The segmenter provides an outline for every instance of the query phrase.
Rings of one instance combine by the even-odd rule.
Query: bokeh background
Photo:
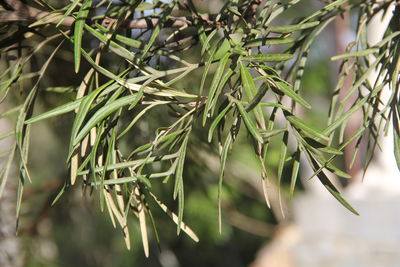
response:
[[[16,241],[19,262],[28,267],[101,266],[149,266],[153,267],[250,266],[258,267],[313,266],[374,266],[361,264],[360,257],[372,250],[373,255],[381,256],[381,261],[397,255],[397,249],[389,250],[398,243],[390,241],[391,247],[384,251],[370,247],[349,257],[355,260],[335,261],[334,255],[341,255],[338,246],[351,249],[350,244],[338,239],[352,216],[337,203],[329,200],[331,196],[306,179],[311,171],[302,165],[294,197],[288,195],[292,165],[290,160],[285,164],[282,187],[284,217],[279,209],[275,179],[279,157],[279,146],[272,142],[269,154],[268,168],[271,180],[272,209],[267,208],[262,192],[258,162],[244,131],[239,137],[228,158],[223,191],[223,217],[222,232],[218,233],[217,183],[219,168],[217,143],[206,143],[207,133],[201,127],[197,128],[188,148],[188,154],[184,172],[186,199],[184,221],[200,236],[200,243],[195,243],[183,234],[176,236],[176,227],[164,213],[155,211],[161,243],[159,248],[154,236],[150,231],[151,252],[149,258],[145,258],[140,237],[139,224],[132,220],[132,247],[130,251],[126,250],[121,230],[113,228],[108,215],[100,212],[100,207],[96,193],[82,190],[76,186],[67,190],[55,205],[50,206],[69,174],[65,164],[67,153],[72,114],[36,123],[32,128],[29,164],[33,181],[26,185]],[[312,119],[312,124],[321,129],[325,127],[329,103],[338,73],[338,63],[331,61],[330,57],[343,52],[348,41],[354,40],[353,14],[349,14],[331,24],[313,45],[303,80],[301,94],[314,108],[302,115]],[[72,47],[67,47],[57,54],[42,82],[42,88],[63,86],[72,82],[78,87],[83,77],[74,73]],[[156,127],[165,124],[161,110],[155,110],[140,122],[133,141],[124,145],[129,146],[142,143]],[[73,93],[41,90],[35,113],[40,113],[73,99]],[[379,228],[375,238],[384,235],[378,231],[384,229],[385,214],[375,215],[389,204],[382,204],[372,211],[367,208],[375,205],[363,203],[362,199],[369,199],[368,191],[357,195],[354,205],[374,217],[363,217],[368,219],[378,218],[377,224],[365,227]],[[294,10],[287,10],[277,23],[288,24],[292,23],[293,12],[301,13],[306,16],[325,3],[313,0],[302,0]],[[173,208],[177,205],[171,198],[173,187],[171,183],[155,185],[159,197]],[[198,9],[204,12],[217,13],[223,2],[215,0],[193,0]],[[198,88],[202,73],[196,72],[180,82],[183,88]],[[46,59],[53,48],[49,47],[33,59],[31,69],[37,69]],[[11,102],[23,98],[25,94],[23,88],[33,86],[27,81],[8,103],[1,103],[2,111],[7,110]],[[200,55],[197,47],[181,53],[189,62]],[[357,177],[362,168],[362,159],[358,159],[352,170],[346,170]],[[8,185],[9,192],[16,192],[16,172]],[[344,187],[359,184],[358,179],[337,182]],[[344,239],[357,239],[356,230],[349,230],[351,236],[344,234]],[[393,190],[389,203],[398,202],[397,191]],[[329,232],[334,238],[324,241],[323,234]],[[362,221],[358,219],[354,224],[354,229],[360,228]],[[344,157],[337,165],[346,169]],[[3,122],[1,132],[12,126]],[[54,6],[62,6],[62,1],[53,1]],[[388,261],[383,266],[400,266]],[[13,208],[8,207],[2,212],[14,212]],[[373,236],[371,244],[382,242],[376,240]],[[319,257],[327,261],[312,261]],[[398,234],[389,231],[388,237]],[[11,142],[9,137],[1,142]],[[330,224],[323,222],[329,217]],[[317,225],[328,225],[319,229]],[[142,33],[132,31],[133,35]],[[148,33],[140,37],[145,39]]]

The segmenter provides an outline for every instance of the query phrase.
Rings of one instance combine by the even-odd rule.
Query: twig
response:
[[[6,0],[5,2],[14,9],[13,11],[1,12],[0,15],[0,23],[29,21],[37,21],[49,15],[55,16],[55,14],[32,7],[18,0]],[[144,18],[128,20],[124,21],[121,25],[121,27],[129,29],[150,29],[155,27],[160,22],[161,18],[152,18]],[[178,17],[170,16],[163,26],[165,28],[185,28],[193,25],[192,17]],[[217,15],[213,14],[199,14],[197,19],[201,19],[204,23],[218,27],[221,27],[221,22],[216,20]],[[253,4],[251,5],[250,12],[247,12],[246,16],[253,16],[256,12],[256,10],[261,2],[261,0],[252,0]],[[75,18],[71,16],[67,16],[61,23],[62,26],[70,27],[75,23]],[[103,24],[107,24],[111,23],[115,20],[111,18],[104,18]],[[46,23],[56,24],[60,21],[57,19],[51,19]],[[235,21],[239,20],[239,17],[235,15],[233,20]],[[60,18],[63,16],[60,12]]]
[[[0,13],[0,23],[13,22],[32,21],[36,21],[50,15],[50,12],[44,11],[30,6],[23,3],[19,0],[8,0],[7,4],[13,7],[14,11],[9,11]],[[122,23],[121,27],[132,29],[147,29],[154,28],[159,22],[161,18],[142,18],[136,19],[128,20]],[[192,21],[187,17],[174,17],[170,16],[163,27],[176,28],[187,27],[192,25]],[[75,21],[75,18],[71,16],[67,16],[62,22],[61,25],[67,27],[71,27]],[[105,18],[103,22],[106,25],[111,23],[115,20],[110,18]],[[56,20],[49,20],[48,23],[56,24],[60,21]],[[55,13],[51,13],[53,15]],[[210,16],[206,16],[207,18]]]

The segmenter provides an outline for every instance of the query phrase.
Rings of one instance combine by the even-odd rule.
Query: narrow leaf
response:
[[[75,72],[77,73],[79,72],[81,57],[81,52],[83,33],[84,25],[89,13],[89,9],[91,5],[92,0],[85,0],[85,1],[82,5],[78,13],[74,28],[74,58]]]
[[[285,44],[294,42],[294,39],[290,38],[260,38],[258,39],[250,40],[245,43],[244,47],[248,48],[252,47],[256,47],[268,45],[272,45]]]
[[[242,58],[244,61],[257,62],[265,62],[284,61],[289,60],[295,57],[291,54],[275,54],[271,53],[273,54],[258,54],[249,56],[245,56]]]
[[[73,146],[74,146],[80,142],[83,138],[90,130],[92,128],[97,124],[100,122],[105,118],[118,109],[126,105],[131,104],[134,102],[139,101],[137,93],[129,96],[122,97],[107,105],[99,109],[89,120],[83,127],[79,132],[73,142]]]
[[[397,130],[395,129],[393,129],[394,147],[394,153],[397,165],[399,170],[400,170],[400,137]]]
[[[294,161],[292,167],[292,171],[290,187],[290,195],[293,196],[294,191],[298,174],[300,163],[300,151],[299,149],[294,153],[293,158]]]
[[[244,121],[247,128],[252,135],[255,139],[258,142],[262,144],[264,141],[259,131],[247,112],[246,111],[243,106],[238,100],[234,99],[236,105],[239,110],[240,114],[242,117]]]
[[[311,105],[301,97],[289,86],[284,82],[276,81],[275,84],[279,86],[275,89],[277,89],[283,93],[285,95],[286,95],[291,98],[298,103],[308,109],[311,109]]]
[[[343,54],[331,57],[331,59],[332,61],[349,58],[352,57],[366,56],[377,52],[380,49],[374,48],[370,49],[368,49],[360,51],[358,51],[350,53]]]
[[[196,242],[200,241],[199,240],[199,239],[195,233],[183,222],[179,223],[179,221],[178,216],[174,213],[163,203],[159,200],[157,198],[154,194],[150,192],[150,194],[163,211],[174,221],[174,223],[178,225],[181,229],[183,231],[193,240]]]
[[[211,142],[213,134],[213,133],[215,129],[223,118],[228,112],[232,107],[233,103],[231,102],[229,102],[227,106],[220,112],[219,113],[210,126],[208,134],[208,142]]]
[[[216,91],[224,73],[225,67],[227,63],[230,56],[230,54],[226,53],[222,59],[220,61],[217,69],[214,75],[209,91],[207,102],[204,110],[203,117],[203,126],[205,125],[209,111],[213,102],[214,98],[218,98],[218,95],[215,95]]]
[[[26,124],[29,124],[42,120],[57,116],[71,112],[78,108],[82,100],[83,99],[78,99],[70,102],[53,109],[44,113],[40,114],[25,121]]]
[[[321,171],[317,176],[318,178],[328,191],[345,207],[350,211],[356,215],[359,215],[359,213],[343,198],[338,190],[324,173]],[[314,170],[320,169],[318,164],[313,157],[309,153],[309,157],[312,163],[312,166]]]
[[[314,27],[318,25],[319,25],[320,22],[318,21],[314,21],[316,22],[312,22],[306,23],[293,25],[281,26],[271,26],[267,28],[270,31],[276,33],[290,33],[296,31],[302,30]]]
[[[288,121],[297,128],[298,128],[316,137],[320,138],[324,140],[329,141],[329,138],[326,136],[324,134],[313,127],[309,125],[304,121],[290,113],[286,111],[284,111],[285,116]]]
[[[226,163],[227,155],[232,143],[233,139],[231,134],[228,134],[221,152],[220,157],[220,164],[221,164],[220,168],[220,172],[218,182],[218,217],[219,233],[223,232],[222,231],[222,187],[224,172]]]

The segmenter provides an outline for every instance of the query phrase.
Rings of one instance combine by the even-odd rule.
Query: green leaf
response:
[[[393,130],[394,144],[394,153],[397,165],[399,170],[400,170],[400,137],[397,130],[396,131],[395,126]]]
[[[230,97],[235,103],[237,107],[239,110],[240,114],[244,121],[247,128],[257,142],[262,143],[260,144],[265,143],[261,134],[247,112],[246,111],[243,106],[238,100],[233,98],[234,97]]]
[[[298,103],[308,109],[311,109],[311,105],[301,97],[289,86],[284,82],[279,81],[275,81],[275,84],[279,86],[275,89],[277,89],[283,93],[285,95],[286,95],[291,98]]]
[[[160,137],[162,138],[157,139],[157,143],[155,144],[154,143],[155,141],[152,142],[141,146],[135,149],[132,153],[133,154],[141,152],[146,150],[150,148],[155,145],[158,145],[158,144],[170,142],[172,140],[174,140],[182,134],[183,134],[184,130],[185,129],[181,129],[167,135]]]
[[[163,27],[165,22],[168,17],[168,15],[172,10],[173,6],[171,6],[166,9],[164,14],[160,19],[157,24],[152,31],[151,35],[149,39],[146,43],[143,49],[142,54],[140,58],[140,60],[143,60],[147,54],[150,49],[152,48],[155,41],[159,35]]]
[[[140,112],[136,115],[126,128],[118,135],[117,139],[119,139],[123,137],[136,123],[139,119],[143,116],[151,109],[159,105],[167,104],[171,102],[169,101],[159,101],[161,102],[157,102],[153,103],[145,108]]]
[[[281,183],[284,165],[286,161],[287,148],[288,140],[288,133],[289,132],[285,131],[283,136],[281,145],[280,152],[278,167],[278,175],[277,173],[278,179],[278,194],[279,204],[282,216],[283,217],[285,217],[283,210],[282,199],[281,193],[282,195],[281,187]]]
[[[342,150],[354,140],[359,137],[364,133],[366,128],[362,127],[360,129],[344,142],[343,143],[339,145],[339,150]],[[325,165],[322,165],[319,169],[314,172],[314,173],[308,180],[319,174],[325,167]],[[329,159],[325,161],[325,164],[332,162],[332,160],[336,158],[336,156],[338,155],[334,154]]]
[[[323,152],[336,155],[342,155],[343,153],[341,150],[334,148],[330,146],[327,146],[321,143],[314,139],[308,138],[307,137],[302,140],[303,141],[302,143],[309,147],[309,148],[313,150],[316,149],[322,152]]]
[[[63,21],[64,21],[66,17],[70,15],[71,13],[76,7],[80,2],[80,0],[74,0],[70,5],[68,9],[63,15],[62,17],[56,25],[56,27],[59,27]]]
[[[291,178],[290,189],[290,195],[293,196],[294,191],[298,174],[300,163],[300,152],[299,147],[292,157],[294,161],[293,161]]]
[[[284,61],[289,60],[294,58],[294,55],[292,54],[284,54],[272,53],[270,54],[259,54],[248,56],[241,57],[243,58],[241,59],[245,61],[256,62],[265,62]]]
[[[183,175],[183,171],[186,154],[186,152],[188,141],[190,135],[190,131],[188,131],[185,136],[180,149],[178,158],[177,159],[177,165],[175,173],[175,178],[174,195],[173,193],[174,200],[178,195],[178,221],[177,234],[179,234],[180,233],[183,215],[184,205],[184,196]]]
[[[338,155],[343,155],[343,152],[333,147],[329,146],[323,146],[325,147],[321,147],[317,149],[319,150],[326,153]]]
[[[20,165],[19,169],[20,171],[18,187],[17,194],[17,203],[16,216],[18,220],[19,216],[24,184],[27,178],[31,183],[31,180],[27,165],[29,148],[29,141],[30,125],[25,124],[25,121],[31,117],[36,99],[38,94],[39,85],[50,63],[59,49],[63,45],[64,41],[61,41],[55,48],[47,59],[43,64],[40,70],[38,79],[34,85],[31,89],[22,106],[20,110],[16,121],[15,128],[16,146],[19,150],[20,154]]]
[[[216,91],[215,92],[215,96],[211,105],[211,118],[214,114],[214,113],[218,99],[218,96],[220,96],[223,89],[229,80],[235,73],[235,71],[230,68],[228,68],[224,73],[219,83]]]
[[[325,175],[322,170],[317,176],[318,178],[328,191],[345,207],[350,211],[356,215],[359,215],[359,213],[343,198],[338,190],[332,183],[326,175]],[[319,165],[318,164],[312,156],[313,155],[308,154],[310,159],[311,160],[314,171],[319,169]]]
[[[130,38],[116,33],[112,33],[112,34],[115,39],[116,40],[128,46],[139,49],[143,48],[144,45],[143,44],[141,41]],[[96,28],[104,33],[110,34],[110,30],[107,28],[97,23],[95,24]]]
[[[115,179],[109,179],[102,181],[92,182],[91,185],[96,186],[104,185],[108,185],[125,184],[135,182],[141,182],[146,185],[146,186],[151,187],[151,183],[149,179],[142,175],[137,175],[139,176],[120,177]],[[106,169],[109,170],[109,168]]]
[[[209,111],[212,107],[212,102],[213,104],[214,98],[218,97],[219,96],[215,94],[221,81],[222,77],[224,73],[225,67],[227,63],[230,56],[230,53],[226,53],[222,59],[220,61],[217,69],[214,75],[212,82],[210,86],[207,102],[204,109],[203,118],[202,124],[205,125]]]
[[[54,199],[51,204],[51,206],[54,206],[56,203],[60,198],[63,194],[65,190],[66,186],[66,185],[65,183],[57,195]]]
[[[79,107],[76,113],[76,116],[74,120],[71,132],[71,140],[70,145],[71,145],[70,149],[72,149],[73,141],[76,137],[80,128],[86,117],[91,107],[93,102],[103,90],[113,82],[114,81],[109,81],[109,82],[98,88],[94,91],[92,92],[88,95],[82,98],[79,99],[81,99]]]
[[[222,230],[222,187],[224,172],[226,163],[227,155],[232,143],[233,139],[231,134],[228,134],[221,152],[220,155],[220,164],[221,164],[220,168],[220,172],[218,182],[218,219],[219,231],[221,234]]]
[[[204,41],[204,43],[202,40],[202,46],[201,55],[203,56],[206,51],[211,55],[212,53],[210,51],[210,42],[213,37],[217,32],[217,29],[214,29],[207,37]],[[215,52],[214,50],[214,54],[217,49],[217,46],[214,46]],[[203,28],[204,30],[204,27]]]
[[[152,156],[145,158],[129,161],[122,162],[111,164],[108,165],[106,170],[109,171],[115,170],[119,170],[135,166],[139,166],[144,164],[148,164],[161,161],[174,159],[178,157],[178,153],[172,153],[174,154],[169,154],[161,156]],[[84,175],[89,174],[89,170],[83,170],[79,172],[78,171],[78,175]],[[97,173],[102,172],[104,168],[100,167],[96,167],[93,171]]]
[[[320,22],[318,21],[314,21],[316,22],[312,22],[306,23],[293,25],[281,26],[271,26],[267,28],[270,31],[276,33],[292,33],[292,32],[306,29],[314,27],[318,25],[319,25]]]
[[[376,48],[371,48],[373,49],[368,49],[360,51],[353,52],[351,53],[347,53],[331,57],[331,59],[332,61],[349,58],[352,57],[366,56],[377,52],[380,49]]]
[[[124,79],[114,74],[106,69],[95,63],[93,59],[82,49],[82,54],[85,58],[93,67],[95,69],[102,74],[111,79],[115,81],[122,86],[128,88],[128,89],[136,92],[141,90],[143,85],[138,84],[130,79]],[[154,84],[155,87],[145,86],[144,89],[144,93],[167,97],[178,97],[193,98],[197,98],[198,96],[174,89],[166,86]],[[141,76],[133,79],[138,80],[146,79]]]
[[[74,86],[57,86],[55,87],[48,87],[43,89],[43,91],[55,93],[61,93],[59,94],[66,93],[67,93],[75,91],[78,88]]]
[[[330,171],[336,175],[343,178],[350,179],[352,178],[351,175],[350,175],[333,165],[330,161],[325,159],[324,157],[320,155],[314,154],[314,158],[323,166]]]
[[[364,97],[359,99],[350,109],[340,116],[332,123],[322,132],[324,135],[328,135],[332,133],[335,129],[341,125],[353,114],[365,104],[370,98],[374,96],[382,90],[385,84],[381,84],[381,85],[377,87],[369,94]]]
[[[264,102],[257,104],[262,107],[269,107],[278,108],[283,110],[290,111],[290,109],[289,108],[284,106],[280,104],[274,103],[269,103]]]
[[[253,78],[250,73],[250,72],[245,65],[241,62],[240,63],[239,62],[240,66],[241,79],[244,89],[246,95],[249,100],[253,98],[257,93],[257,89]]]
[[[266,93],[268,89],[268,85],[264,84],[260,86],[255,96],[250,100],[248,105],[246,107],[246,111],[250,111],[254,109],[255,108],[259,110],[257,111],[259,118],[261,118],[262,119],[258,120],[260,122],[258,123],[263,122],[259,125],[263,125],[265,123],[264,120],[264,114],[263,116],[262,106],[260,102],[262,100]]]
[[[347,2],[349,2],[349,0],[338,0],[328,4],[321,9],[311,15],[300,22],[302,24],[306,22],[319,16],[321,16],[333,10],[343,4]]]
[[[354,214],[359,216],[360,214],[342,197],[340,193],[337,189],[333,187],[328,184],[325,184],[323,183],[325,187],[340,203],[350,211]]]
[[[269,130],[261,130],[260,133],[262,136],[264,140],[264,142],[267,142],[271,137],[275,136],[284,132],[287,132],[287,128],[281,128],[283,129]]]
[[[94,126],[100,122],[105,118],[118,109],[126,105],[131,104],[140,100],[137,93],[132,95],[126,96],[116,100],[113,102],[106,105],[98,110],[88,121],[79,132],[76,136],[73,142],[73,146],[74,146],[80,142]]]
[[[242,16],[240,12],[239,12],[237,7],[235,6],[228,6],[228,7],[227,9],[234,14],[240,17]]]
[[[74,111],[77,107],[78,108],[82,100],[83,99],[77,99],[77,100],[69,102],[63,105],[57,107],[51,110],[44,113],[40,114],[25,121],[26,124],[29,124],[42,120],[57,116],[70,112]]]
[[[257,38],[259,39],[255,39],[247,41],[244,45],[245,48],[256,47],[264,46],[269,45],[277,45],[282,44],[293,43],[295,40],[291,38]]]
[[[285,4],[280,3],[275,5],[276,6],[272,9],[271,9],[272,11],[269,16],[265,16],[263,19],[263,21],[262,25],[264,26],[268,26],[272,20],[273,20],[277,17],[283,12],[299,2],[301,1],[299,0],[292,0],[290,1],[289,1]],[[267,5],[266,6],[267,8]]]
[[[207,79],[207,75],[210,67],[212,63],[215,53],[217,48],[215,47],[211,50],[210,55],[210,57],[205,65],[201,80],[200,84],[199,93],[200,97],[202,95],[206,79]]]
[[[329,141],[329,138],[315,128],[309,125],[304,121],[287,111],[284,111],[285,116],[288,121],[297,128],[298,128],[318,138],[320,138],[324,140]]]
[[[85,24],[84,27],[89,32],[98,39],[105,44],[109,44],[110,46],[109,47],[111,51],[129,61],[130,62],[135,62],[136,59],[135,54],[124,47],[113,41],[109,39],[104,35],[100,33],[88,25]]]
[[[186,233],[190,238],[196,242],[200,241],[199,240],[199,239],[195,233],[183,222],[179,222],[178,216],[174,213],[163,203],[159,200],[157,198],[154,194],[150,192],[150,194],[163,211],[173,220],[175,224],[177,224],[180,229]]]
[[[92,0],[85,0],[85,1],[82,5],[77,15],[74,28],[74,58],[75,72],[77,73],[79,72],[81,57],[82,40],[83,36],[83,31],[85,23],[86,18],[87,19],[91,5]]]
[[[214,59],[218,60],[224,58],[226,54],[230,53],[231,47],[231,45],[228,39],[227,38],[222,38],[217,44],[213,44],[217,47],[217,50],[215,54]]]
[[[112,131],[111,136],[108,143],[108,148],[105,156],[105,160],[101,174],[100,181],[100,188],[104,188],[104,182],[106,177],[107,169],[107,168],[111,161],[115,152],[115,144],[116,138],[115,127]],[[104,190],[100,190],[99,196],[100,198],[100,208],[103,213],[104,209]]]
[[[215,129],[219,123],[232,107],[233,103],[234,102],[229,102],[227,106],[220,112],[219,113],[210,126],[208,134],[208,142],[211,142],[212,140],[213,133]]]
[[[266,86],[262,86],[258,91],[257,89],[252,76],[251,76],[250,72],[244,64],[241,61],[240,64],[241,80],[244,88],[245,94],[250,101],[249,105],[246,109],[247,112],[252,109],[257,121],[259,127],[265,130],[265,121],[262,108],[256,105],[261,101],[267,90]]]

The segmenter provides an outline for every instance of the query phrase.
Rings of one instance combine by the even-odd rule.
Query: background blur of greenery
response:
[[[186,194],[185,215],[184,220],[200,236],[200,242],[196,244],[183,234],[176,236],[176,227],[163,212],[153,214],[157,219],[161,242],[161,252],[158,251],[155,239],[151,240],[150,259],[145,259],[140,237],[139,225],[135,225],[136,233],[131,234],[132,246],[131,251],[126,250],[120,229],[113,229],[110,219],[100,212],[98,198],[80,190],[68,190],[54,206],[49,206],[62,185],[67,174],[65,164],[68,146],[70,124],[72,114],[67,114],[58,119],[52,119],[37,123],[32,128],[30,159],[29,163],[34,181],[26,187],[20,221],[19,237],[23,240],[22,245],[23,256],[27,266],[161,266],[165,267],[184,266],[245,266],[254,260],[258,249],[272,238],[278,221],[274,214],[266,205],[261,194],[251,183],[251,177],[258,174],[256,159],[244,132],[240,136],[228,159],[228,168],[225,176],[223,198],[223,223],[222,234],[218,234],[217,203],[217,183],[219,162],[218,157],[213,157],[216,147],[199,140],[206,140],[206,132],[202,132],[201,128],[196,129],[196,140],[192,140],[188,150],[188,157],[184,172]],[[330,99],[332,85],[337,73],[337,66],[328,59],[336,53],[333,38],[333,26],[316,43],[305,73],[302,92],[305,99],[313,105],[313,109],[309,116],[314,119],[314,125],[323,127],[326,114]],[[43,86],[62,86],[73,79],[77,87],[83,77],[74,74],[72,49],[58,54],[49,69],[49,74],[43,80]],[[37,114],[72,99],[72,95],[41,91],[39,99],[41,103],[35,111]],[[141,139],[146,138],[146,128],[151,135],[154,125],[163,125],[163,116],[155,109],[148,118],[153,125],[148,125],[144,122],[138,125],[141,129],[140,135],[134,135],[134,142],[141,143]],[[269,155],[270,174],[272,178],[276,172],[280,148],[273,145]],[[172,184],[159,188],[159,196],[173,209],[176,204],[171,198]],[[180,82],[187,88],[198,85],[202,73],[197,73]],[[300,3],[297,12],[311,13],[310,1],[306,0]],[[43,51],[43,57],[34,59],[39,67],[44,62],[49,51]],[[286,164],[284,172],[291,172],[291,161]],[[196,55],[183,52],[188,59]],[[288,187],[289,180],[284,180],[283,188]],[[202,1],[204,9],[208,4]],[[287,13],[288,21],[291,13]],[[234,171],[241,168],[241,172]]]

